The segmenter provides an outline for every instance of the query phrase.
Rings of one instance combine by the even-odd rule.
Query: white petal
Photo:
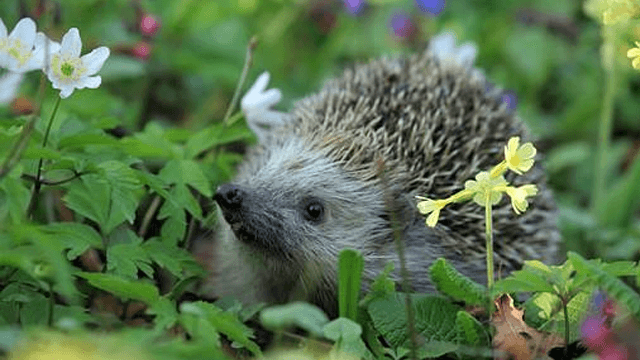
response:
[[[92,75],[98,72],[101,68],[108,57],[109,57],[110,53],[109,49],[106,47],[100,47],[85,55],[81,58],[83,63],[87,68],[87,75]]]
[[[69,97],[73,92],[74,91],[74,87],[72,86],[64,86],[61,88],[60,97],[64,99],[65,99]]]
[[[0,20],[0,39],[8,38],[7,37],[7,33],[8,35],[7,29],[5,25],[2,20],[1,18]]]
[[[72,28],[63,36],[61,44],[61,52],[66,55],[70,55],[70,56],[75,58],[80,57],[81,49],[82,45],[80,36],[77,28]]]
[[[78,84],[75,86],[79,89],[86,88],[90,88],[94,89],[99,87],[101,83],[101,76],[91,76],[93,77],[88,77],[84,79]]]
[[[28,66],[34,69],[45,69],[45,64],[48,69],[52,54],[57,53],[60,49],[60,44],[47,38],[42,32],[38,32],[36,36],[35,47],[32,58],[30,60]],[[37,67],[32,67],[37,65],[41,65]]]
[[[36,38],[36,24],[32,19],[28,18],[22,18],[16,25],[9,36],[10,39],[14,39],[18,38],[24,44],[28,47],[32,47]]]
[[[7,104],[11,102],[15,97],[16,93],[23,78],[23,73],[6,72],[0,79],[0,104]]]

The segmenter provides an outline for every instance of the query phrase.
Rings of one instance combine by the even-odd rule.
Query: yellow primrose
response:
[[[517,188],[509,186],[506,187],[506,191],[508,195],[511,199],[511,204],[516,214],[519,214],[525,211],[528,207],[528,203],[526,199],[528,197],[536,195],[538,190],[535,185],[527,184],[529,185],[524,185]]]
[[[628,58],[633,58],[632,63],[633,68],[638,69],[640,69],[640,42],[635,41],[636,47],[628,50],[627,55]]]
[[[440,210],[450,202],[447,200],[434,200],[426,198],[418,197],[425,200],[420,202],[416,205],[418,209],[421,214],[425,215],[429,214],[426,220],[426,224],[430,227],[434,227],[438,221]]]
[[[465,182],[465,189],[474,193],[473,201],[481,206],[494,205],[498,203],[502,197],[502,192],[507,183],[503,176],[491,177],[489,172],[481,172],[476,175],[475,180],[469,180]]]
[[[606,2],[608,6],[603,13],[603,23],[606,25],[611,25],[622,21],[626,21],[640,14],[640,7],[634,1],[628,0],[607,0]]]
[[[509,139],[507,146],[505,146],[505,154],[506,164],[509,169],[520,175],[524,172],[528,171],[534,164],[534,158],[536,154],[536,150],[532,143],[529,142],[519,146],[520,137],[513,137]]]

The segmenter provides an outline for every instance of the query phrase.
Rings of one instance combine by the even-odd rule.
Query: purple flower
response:
[[[581,328],[582,337],[586,345],[591,349],[595,351],[599,351],[605,349],[610,341],[609,342],[610,329],[606,327],[604,320],[600,317],[589,317],[582,323]]]
[[[365,8],[367,4],[366,1],[362,0],[343,0],[345,6],[348,12],[352,15],[359,15]]]
[[[415,26],[413,22],[409,16],[403,13],[394,13],[391,18],[390,25],[394,34],[401,38],[409,38],[414,34],[416,30]]]
[[[416,4],[422,12],[436,16],[440,14],[444,10],[445,4],[445,0],[416,0]]]
[[[513,110],[516,108],[518,99],[517,96],[514,91],[509,90],[505,90],[501,96],[501,99],[506,105],[509,110]]]

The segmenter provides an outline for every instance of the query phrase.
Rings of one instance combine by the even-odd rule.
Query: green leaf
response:
[[[577,271],[589,273],[597,285],[601,287],[612,298],[626,306],[636,319],[640,321],[640,296],[633,289],[616,277],[606,272],[598,265],[586,260],[578,254],[573,252],[568,252],[568,257]]]
[[[129,229],[125,229],[124,235],[116,232],[111,237],[117,236],[121,237],[120,243],[109,246],[107,250],[107,271],[121,276],[126,278],[133,279],[137,278],[138,269],[142,270],[148,277],[152,278],[154,271],[151,265],[151,260],[145,249],[142,245],[142,239]]]
[[[189,272],[188,270],[195,268],[200,268],[200,266],[189,252],[176,246],[170,246],[157,240],[157,238],[153,238],[146,241],[142,246],[142,247],[150,259],[154,261],[157,265],[167,270],[179,279],[185,277],[185,273]],[[202,276],[206,274],[203,270],[197,273]]]
[[[493,291],[494,293],[505,292],[509,293],[520,292],[545,292],[554,293],[555,291],[553,284],[551,280],[552,270],[547,266],[538,261],[526,261],[523,269],[518,271],[513,272],[510,276],[495,283]]]
[[[83,133],[81,134],[68,136],[60,139],[58,146],[61,149],[68,149],[79,148],[84,147],[88,145],[105,145],[114,146],[114,147],[118,145],[118,140],[113,137],[108,135],[104,133]]]
[[[364,260],[361,254],[355,250],[349,249],[345,249],[340,252],[338,261],[339,267],[339,286],[338,290],[339,300],[339,313],[341,317],[356,321],[358,313],[358,300],[361,288],[361,279],[364,266]]]
[[[456,326],[459,338],[466,344],[472,346],[489,346],[489,337],[482,325],[477,319],[465,311],[458,311],[456,315]]]
[[[395,283],[390,277],[391,272],[394,270],[394,265],[391,261],[386,264],[384,269],[374,280],[368,292],[365,296],[361,302],[361,306],[367,306],[370,302],[372,300],[376,298],[384,298],[395,293]]]
[[[565,320],[562,305],[560,300],[557,296],[550,293],[538,293],[527,300],[524,305],[526,322],[532,326],[542,331],[552,331],[559,334],[564,334]],[[570,343],[577,340],[581,337],[580,327],[585,318],[589,313],[588,311],[591,303],[594,286],[585,286],[585,291],[581,291],[574,296],[572,298],[567,305],[567,309],[569,317],[570,331]]]
[[[22,181],[12,176],[6,176],[0,180],[0,223],[5,224],[11,223],[16,224],[22,223],[25,219],[27,209],[31,196],[31,192],[25,186]]]
[[[329,320],[322,310],[315,306],[304,302],[293,302],[284,305],[274,306],[264,309],[260,315],[261,323],[267,328],[274,330],[297,326],[307,331],[317,337],[323,336],[323,327]]]
[[[455,344],[449,344],[457,340],[456,316],[460,308],[444,298],[436,296],[410,295],[414,317],[415,330],[426,342],[419,350],[432,357],[440,356],[456,349]],[[375,327],[394,348],[404,347],[410,348],[410,337],[408,333],[408,319],[406,307],[406,294],[397,293],[383,298],[373,299],[368,306],[368,311]]]
[[[195,302],[193,303],[185,303],[181,305],[181,312],[193,314],[206,319],[216,330],[224,334],[237,343],[242,345],[258,357],[262,356],[260,348],[250,338],[254,336],[252,330],[246,326],[238,319],[237,315],[231,312],[226,312],[209,303],[201,302]]]
[[[212,193],[211,186],[200,167],[200,164],[192,160],[169,160],[159,174],[160,178],[164,180],[166,183],[187,184],[191,186],[207,197],[212,197]]]
[[[438,291],[455,299],[471,305],[484,305],[487,301],[487,291],[486,287],[473,281],[459,272],[443,258],[438,258],[429,269],[431,280],[436,286]]]
[[[92,228],[86,225],[79,223],[68,223],[53,223],[46,225],[40,226],[41,231],[51,236],[55,239],[55,243],[59,246],[61,251],[68,249],[67,260],[73,260],[90,248],[103,249],[102,239],[98,233]]]
[[[324,335],[327,338],[335,342],[332,352],[336,358],[339,358],[339,354],[345,353],[354,356],[359,359],[373,359],[373,355],[367,350],[366,346],[361,337],[362,333],[362,329],[359,324],[349,319],[343,318],[338,318],[326,324],[323,329]]]
[[[186,144],[185,151],[185,157],[190,159],[196,156],[202,152],[213,147],[236,141],[247,139],[253,136],[251,131],[246,126],[239,123],[235,123],[230,126],[226,126],[222,123],[218,123],[202,130],[190,137]]]
[[[79,180],[67,185],[69,191],[64,199],[68,207],[80,214],[89,218],[99,224],[104,234],[109,234],[113,229],[124,221],[133,222],[139,199],[144,192],[138,174],[126,164],[116,161],[107,161],[98,165],[99,174],[89,174],[84,176]]]
[[[186,215],[184,209],[180,207],[173,201],[165,201],[156,217],[161,220],[165,218],[165,220],[161,228],[161,236],[165,244],[177,244],[184,239],[185,234],[187,227]]]
[[[117,275],[101,273],[77,272],[75,275],[85,279],[93,286],[97,288],[111,293],[124,300],[138,300],[147,304],[151,304],[159,300],[160,296],[157,288],[149,282],[127,279]]]

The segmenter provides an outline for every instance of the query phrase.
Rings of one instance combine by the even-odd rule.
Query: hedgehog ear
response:
[[[281,100],[282,95],[280,90],[276,88],[266,90],[269,80],[269,73],[264,71],[258,78],[252,86],[243,97],[241,101],[241,107],[248,125],[251,130],[256,134],[260,143],[264,143],[267,137],[277,128],[288,122],[289,118],[288,114],[269,109]]]

